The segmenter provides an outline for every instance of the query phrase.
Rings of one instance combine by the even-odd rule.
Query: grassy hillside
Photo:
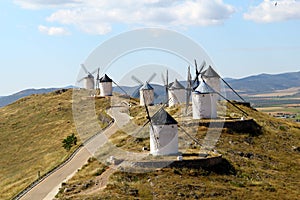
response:
[[[214,167],[194,169],[186,168],[166,168],[152,172],[140,174],[135,173],[115,172],[110,177],[107,186],[104,190],[96,190],[92,193],[85,191],[90,191],[89,188],[97,187],[99,176],[103,171],[103,165],[96,160],[93,160],[73,177],[68,183],[64,184],[57,197],[59,199],[97,199],[101,196],[101,199],[243,199],[298,199],[300,194],[299,190],[300,168],[300,125],[287,121],[273,118],[265,114],[249,108],[243,107],[250,117],[254,119],[258,125],[262,127],[262,133],[258,135],[248,130],[241,131],[244,133],[237,133],[229,128],[223,129],[221,137],[216,148],[222,154],[224,159],[222,163]],[[130,137],[120,137],[121,142],[119,146],[125,149],[130,149],[135,146],[140,142],[144,145],[145,141],[140,141],[134,140]],[[201,140],[205,128],[198,127],[196,136]],[[238,116],[237,110],[230,105],[228,105],[227,113],[231,113],[235,112]],[[118,144],[118,138],[113,136],[111,139]],[[99,173],[92,173],[97,169],[101,169]]]
[[[0,109],[0,195],[0,199],[9,199],[23,189],[28,185],[38,178],[38,171],[41,176],[65,160],[75,149],[81,142],[77,134],[73,120],[72,109],[72,89],[68,90],[61,90],[53,92],[47,94],[33,95],[23,98],[12,104]],[[78,137],[77,145],[72,147],[70,151],[66,151],[62,146],[62,140],[73,133]],[[99,99],[96,101],[97,115],[102,119],[107,116],[103,113],[109,102],[105,99]]]
[[[43,94],[48,93],[59,89],[57,88],[47,88],[43,89],[29,89],[23,90],[14,94],[8,96],[0,97],[0,107],[2,107],[14,102],[19,99],[23,97],[25,97],[34,94]]]

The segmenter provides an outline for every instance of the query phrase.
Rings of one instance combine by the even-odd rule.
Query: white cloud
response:
[[[41,25],[39,25],[38,28],[38,30],[42,33],[53,36],[64,35],[68,35],[70,34],[65,28],[61,27],[49,27]]]
[[[80,4],[81,0],[13,0],[14,3],[26,9],[34,9],[53,8],[57,7],[66,6],[70,7],[77,6]]]
[[[294,0],[281,0],[275,1],[271,0],[265,0],[257,6],[255,7],[251,7],[248,12],[244,14],[244,18],[248,20],[252,20],[256,22],[261,22],[265,23],[295,19],[300,19],[300,1]],[[276,1],[277,3],[275,6]]]
[[[40,0],[15,0],[19,5],[23,6],[41,8],[53,8],[55,5],[57,9],[47,18],[47,22],[53,22],[68,25],[72,25],[87,33],[98,34],[105,34],[111,31],[115,24],[147,26],[183,27],[194,26],[199,26],[216,25],[221,24],[232,15],[235,11],[234,7],[223,2],[223,0],[143,0],[145,1],[137,0],[74,0],[52,1],[48,0],[44,1]]]

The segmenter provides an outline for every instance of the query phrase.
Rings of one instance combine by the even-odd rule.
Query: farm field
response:
[[[290,89],[281,91],[282,93],[278,91],[274,92],[275,93],[257,94],[250,97],[249,95],[248,99],[254,107],[258,110],[271,115],[276,116],[284,115],[285,114],[293,116],[295,117],[290,118],[293,120],[300,119],[300,105],[299,88],[294,88]]]

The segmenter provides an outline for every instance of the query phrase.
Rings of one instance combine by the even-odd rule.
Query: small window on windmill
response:
[[[203,93],[202,97],[206,96],[204,95]]]

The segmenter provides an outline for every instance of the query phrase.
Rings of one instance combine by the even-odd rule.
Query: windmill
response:
[[[146,104],[144,104],[148,120],[144,126],[150,123],[150,128],[149,132],[150,138],[150,154],[155,155],[153,156],[164,155],[174,155],[178,154],[178,132],[177,121],[170,115],[161,107],[152,117],[150,116],[148,108]]]
[[[169,106],[172,106],[186,102],[185,101],[185,94],[186,90],[184,86],[176,79],[175,80],[175,81],[169,85],[168,91],[169,101]]]
[[[154,79],[157,74],[155,73],[153,73],[148,79],[145,83],[136,77],[137,76],[132,75],[131,77],[133,81],[135,81],[138,85],[138,86],[132,94],[132,97],[137,98],[139,97],[139,92],[143,85],[147,82],[148,84]]]
[[[135,91],[134,91],[132,95],[134,98],[138,97],[138,93],[140,97],[140,105],[153,105],[154,103],[154,98],[156,95],[154,92],[154,91],[153,87],[149,84],[153,79],[156,75],[156,73],[153,73],[145,83],[144,83],[136,77],[133,74],[131,78],[136,82],[139,84]]]
[[[84,81],[84,88],[87,89],[91,90],[95,88],[95,85],[94,78],[93,74],[97,72],[97,69],[92,72],[89,72],[85,66],[84,64],[81,64],[82,69],[83,69],[86,74],[86,76],[81,79],[77,81],[78,83],[82,81]]]
[[[195,64],[195,73],[196,75],[193,81],[192,78],[190,71],[190,65],[188,68],[187,80],[186,95],[186,107],[185,112],[187,116],[188,112],[188,109],[191,96],[192,91],[196,91],[194,90],[199,86],[200,82],[199,77],[201,75],[202,71],[206,64],[206,62],[204,61],[202,62],[200,70],[198,70],[198,67],[196,59],[194,60]]]
[[[192,105],[193,119],[200,119],[207,118],[211,119],[217,117],[217,95],[214,91],[210,89],[204,80],[203,80],[195,90],[192,95]]]
[[[150,116],[149,111],[146,104],[145,107],[146,112],[148,121],[144,124],[143,128],[150,122],[150,129],[149,127],[150,137],[150,154],[155,156],[160,155],[164,156],[169,155],[174,155],[178,154],[178,129],[180,128],[184,134],[185,134],[192,140],[199,145],[202,146],[200,142],[194,137],[186,131],[183,127],[179,125],[177,121],[167,112],[164,109],[165,103],[158,111],[154,113],[152,117]]]

